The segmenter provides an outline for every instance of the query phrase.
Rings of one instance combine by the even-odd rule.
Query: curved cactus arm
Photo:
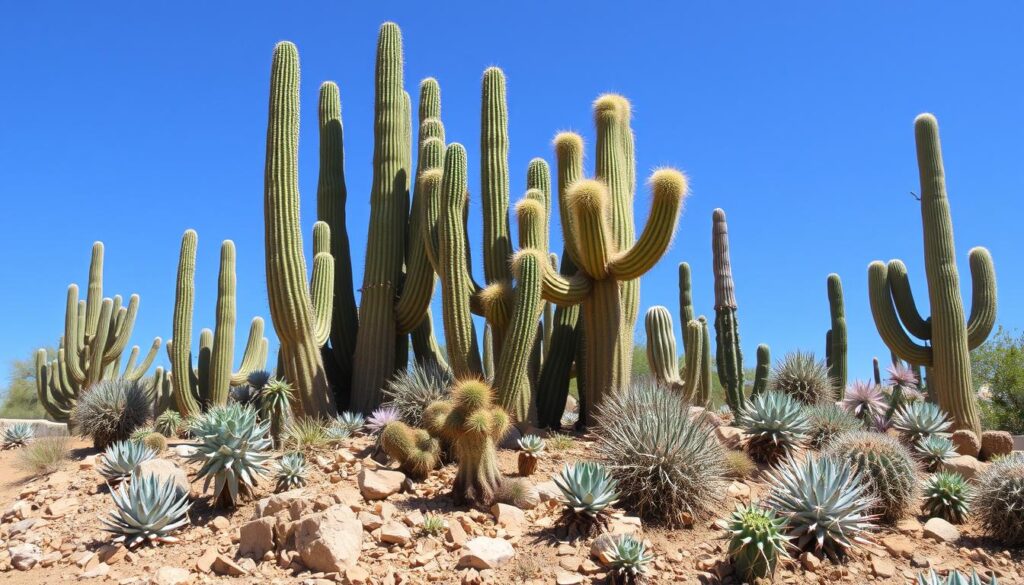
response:
[[[580,304],[589,295],[592,288],[592,280],[580,271],[571,276],[566,276],[546,266],[543,276],[543,291],[544,299],[560,307],[570,307]]]
[[[77,384],[82,384],[87,380],[84,366],[84,351],[83,340],[85,320],[86,303],[79,301],[78,285],[72,284],[67,289],[64,338],[65,342],[65,355],[67,362],[67,369],[69,377]]]
[[[104,355],[105,362],[111,362],[121,354],[127,346],[132,333],[137,315],[140,302],[140,298],[138,294],[132,294],[127,307],[127,311],[123,313],[119,310],[119,316],[117,325],[111,333],[113,333],[113,337],[109,339]]]
[[[605,184],[601,181],[585,179],[577,182],[570,187],[568,193],[568,205],[572,219],[571,223],[572,231],[565,237],[574,241],[574,246],[580,255],[577,264],[593,279],[604,279],[607,275],[607,265],[614,248],[614,243],[609,236],[611,228],[607,218],[608,194]]]
[[[541,271],[547,264],[546,254],[537,250],[527,249],[519,252],[513,257],[512,268],[516,283],[514,309],[506,334],[495,373],[494,382],[499,405],[505,409],[515,422],[526,421],[531,403],[530,380],[528,373],[528,365],[537,335],[537,327],[543,309],[541,295]]]
[[[771,364],[770,347],[766,344],[759,344],[757,348],[755,374],[751,396],[753,397],[766,391],[768,379],[770,372]]]
[[[683,262],[678,267],[680,317],[682,321],[681,326],[683,333],[684,352],[689,354],[690,350],[686,344],[685,329],[690,320],[695,320],[692,297],[692,283],[691,270],[688,263]]]
[[[683,202],[688,190],[686,178],[683,174],[673,169],[660,169],[653,174],[650,180],[653,194],[653,199],[648,220],[638,240],[627,250],[616,255],[608,264],[608,271],[611,276],[619,280],[632,280],[638,278],[652,268],[661,258],[667,250],[674,236]]]
[[[126,375],[129,372],[135,367],[140,351],[139,345],[133,345],[130,351],[128,360],[125,366],[122,376]],[[115,374],[118,369],[120,369],[120,356],[114,364],[117,364],[117,368],[115,368]]]
[[[96,241],[92,247],[87,290],[86,295],[85,320],[84,327],[80,333],[85,338],[94,336],[97,331],[103,299],[103,280],[104,246],[102,242]]]
[[[199,400],[202,405],[208,405],[211,399],[210,384],[211,377],[210,372],[214,342],[214,332],[207,328],[200,330],[199,343],[199,352],[196,369],[197,385]]]
[[[423,200],[420,211],[423,216],[422,220],[421,241],[426,257],[435,273],[439,275],[441,271],[440,257],[439,222],[442,210],[440,189],[444,172],[440,169],[432,169],[422,173],[418,179]],[[435,139],[429,141],[423,148],[445,148],[441,141]]]
[[[247,340],[240,365],[237,371],[231,373],[230,386],[237,386],[246,383],[249,374],[253,371],[265,367],[266,355],[264,332],[265,324],[263,319],[259,317],[254,317],[251,322]]]
[[[831,329],[828,336],[829,347],[827,352],[829,356],[828,363],[830,377],[836,390],[838,399],[843,397],[847,383],[847,354],[848,348],[844,298],[841,280],[838,274],[832,273],[827,276],[827,292],[830,310]]]
[[[880,335],[887,346],[901,358],[913,364],[928,366],[932,365],[932,348],[917,344],[907,335],[902,326],[893,303],[887,272],[888,268],[883,262],[875,261],[869,265],[868,274],[869,296],[872,315]]]
[[[76,400],[81,388],[68,377],[67,368],[66,356],[63,349],[58,349],[56,360],[56,372],[50,375],[53,382],[51,386],[55,398],[63,403],[68,403]]]
[[[907,267],[900,259],[893,259],[888,262],[888,279],[891,295],[898,315],[905,329],[912,335],[922,340],[931,340],[932,332],[930,320],[924,318],[918,311],[910,283]]]
[[[527,191],[534,190],[538,191],[545,210],[545,225],[550,226],[551,208],[551,183],[550,170],[546,161],[541,158],[534,158],[528,163],[527,178]],[[550,232],[545,228],[543,250],[550,250]],[[557,258],[552,264],[557,267]]]
[[[333,256],[328,252],[315,253],[310,286],[311,301],[314,312],[313,331],[314,340],[318,347],[323,347],[329,340],[333,307],[333,288],[335,264]],[[317,225],[327,226],[322,222],[317,222]]]
[[[67,421],[70,415],[70,408],[58,402],[55,390],[56,382],[54,378],[54,368],[57,362],[47,363],[47,350],[41,349],[36,352],[35,365],[37,393],[40,403],[49,415],[58,421]],[[50,400],[52,395],[54,399]]]
[[[150,347],[146,355],[142,361],[137,367],[131,368],[126,368],[123,376],[128,379],[133,380],[137,380],[141,378],[151,366],[157,355],[162,344],[162,338],[156,337]]]
[[[697,319],[701,326],[701,337],[702,341],[701,350],[701,376],[700,383],[701,391],[708,394],[709,401],[712,390],[712,364],[710,327],[705,316],[701,315]]]
[[[105,365],[104,361],[105,353],[102,348],[106,347],[110,331],[110,323],[113,317],[113,300],[108,298],[103,300],[100,309],[96,332],[90,345],[89,361],[86,373],[85,387],[89,387],[99,381],[102,377]]]
[[[686,345],[692,349],[686,351],[682,383],[687,397],[694,405],[706,407],[710,402],[710,389],[702,384],[703,337],[704,325],[696,319],[688,321],[684,329],[684,334],[687,339]]]
[[[972,280],[972,302],[970,314],[967,323],[967,335],[968,347],[973,350],[982,344],[989,335],[995,323],[997,302],[996,281],[994,266],[990,253],[984,247],[974,247],[969,254],[969,262]]]
[[[671,316],[667,308],[659,305],[649,308],[645,316],[645,329],[647,338],[646,351],[652,374],[659,384],[670,386],[680,383],[678,367],[678,360]]]

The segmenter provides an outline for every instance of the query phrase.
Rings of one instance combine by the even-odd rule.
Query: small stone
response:
[[[100,563],[95,566],[82,572],[78,577],[79,580],[89,579],[106,576],[109,572],[110,566],[105,563]]]
[[[364,530],[371,532],[383,526],[383,520],[378,516],[367,511],[360,511],[357,516],[357,517],[362,523]]]
[[[184,458],[189,458],[197,452],[197,448],[193,446],[189,445],[178,445],[173,448],[173,452],[179,457]]]
[[[911,558],[917,547],[915,544],[905,537],[900,535],[887,536],[880,541],[882,545],[893,558]]]
[[[498,526],[505,528],[506,532],[513,536],[521,536],[526,531],[528,524],[524,511],[517,507],[502,503],[498,503],[491,507],[491,513],[495,516]]]
[[[721,444],[728,449],[736,449],[741,445],[744,437],[743,431],[739,428],[723,425],[715,428],[715,434]]]
[[[730,497],[741,500],[746,500],[750,498],[750,487],[745,483],[734,481],[729,486],[727,489],[727,493]]]
[[[556,577],[556,585],[579,585],[584,583],[584,577],[578,574],[563,572],[559,572]]]
[[[981,450],[981,439],[971,430],[967,429],[955,430],[951,436],[955,451],[960,455],[968,455],[974,457],[978,457]]]
[[[226,517],[222,516],[216,516],[210,523],[211,529],[215,532],[222,532],[227,531],[230,527],[230,521]]]
[[[450,522],[447,529],[446,536],[446,541],[452,544],[461,546],[467,542],[468,536],[463,526],[458,522]]]
[[[30,543],[18,545],[9,548],[8,551],[10,558],[11,566],[20,571],[26,571],[32,569],[41,560],[42,554],[38,546]]]
[[[556,554],[559,556],[571,556],[576,554],[577,550],[576,548],[568,544],[559,544],[556,550]]]
[[[507,540],[480,536],[468,541],[463,547],[458,563],[458,567],[469,567],[480,570],[489,569],[497,569],[504,565],[515,556],[515,550]]]
[[[361,493],[366,500],[382,500],[400,491],[406,478],[404,474],[398,471],[384,470],[376,471],[364,468],[359,473],[357,477],[357,482]]]
[[[218,554],[212,564],[212,571],[218,575],[237,576],[247,575],[248,571],[228,557],[222,554]]]
[[[97,552],[97,556],[100,562],[110,565],[114,565],[122,560],[126,557],[128,550],[123,546],[119,544],[117,545],[103,545]]]
[[[561,491],[553,481],[547,481],[537,484],[535,487],[540,502],[557,501],[561,498]]]
[[[95,468],[98,455],[89,455],[79,462],[79,470],[89,470]]]
[[[311,569],[328,572],[341,572],[357,563],[361,550],[363,535],[363,527],[349,507],[339,504],[320,512],[305,517],[298,521],[295,530],[295,543],[303,564]]]
[[[981,474],[986,468],[988,464],[982,462],[974,457],[967,455],[961,455],[951,459],[943,464],[943,469],[947,471],[959,473],[968,481],[973,480]]]
[[[186,473],[177,463],[168,459],[160,458],[155,458],[143,462],[139,464],[138,471],[139,475],[146,474],[152,474],[165,481],[170,480],[184,493],[189,493],[191,486]]]
[[[358,565],[347,568],[344,573],[346,581],[349,585],[364,585],[369,583],[370,577],[369,571]]]
[[[47,517],[52,518],[59,518],[74,512],[79,506],[79,502],[77,498],[72,497],[68,498],[62,498],[51,503],[47,507],[45,511]]]
[[[158,569],[150,581],[151,585],[189,585],[192,581],[192,575],[187,569],[176,567],[165,566]]]
[[[981,438],[980,460],[989,461],[993,458],[1002,455],[1009,455],[1013,450],[1013,437],[1008,431],[983,431]]]
[[[216,548],[207,548],[201,557],[197,559],[195,564],[197,570],[203,573],[209,573],[212,571],[212,567],[218,556],[218,552]]]
[[[404,524],[393,521],[390,521],[381,527],[380,539],[382,542],[396,544],[403,547],[411,541],[412,536],[408,528]]]
[[[916,554],[912,556],[910,563],[912,567],[921,569],[929,567],[931,563],[928,559],[922,555]]]
[[[896,525],[897,530],[902,534],[912,537],[920,537],[922,530],[922,526],[916,518],[906,518],[898,521]]]
[[[253,520],[240,527],[238,555],[246,557],[261,559],[267,551],[274,551],[274,529],[276,522],[274,517],[266,517]]]
[[[288,510],[292,520],[297,520],[298,516],[294,516],[293,503],[298,502],[303,502],[310,503],[310,499],[308,495],[302,488],[298,488],[270,496],[257,501],[255,518],[273,516],[283,510]]]
[[[875,576],[882,579],[893,577],[897,571],[892,563],[892,562],[885,558],[878,556],[873,556],[871,562],[872,571]]]
[[[807,571],[816,572],[820,570],[822,562],[817,556],[810,552],[806,552],[801,554],[799,559],[803,568]]]
[[[949,543],[955,543],[960,537],[960,532],[956,527],[942,518],[935,517],[930,519],[924,524],[923,531],[924,536],[938,542]]]

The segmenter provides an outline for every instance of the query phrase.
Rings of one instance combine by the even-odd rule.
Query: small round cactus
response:
[[[797,351],[787,354],[773,369],[769,378],[768,385],[771,390],[789,395],[804,404],[817,404],[833,402],[835,392],[828,368],[823,361],[817,360],[813,353]]]
[[[275,478],[276,486],[276,491],[281,492],[305,486],[307,482],[306,475],[308,470],[306,460],[303,454],[298,452],[284,454],[278,462]]]
[[[850,431],[861,429],[864,425],[856,416],[834,404],[823,404],[819,405],[812,405],[805,408],[805,412],[809,421],[809,429],[808,434],[810,447],[819,450],[824,448],[837,436]]]
[[[866,431],[854,431],[836,438],[825,454],[849,462],[863,478],[877,501],[872,510],[883,522],[894,522],[904,517],[918,497],[917,466],[908,449],[892,436]]]
[[[809,422],[801,403],[788,394],[775,391],[770,391],[752,397],[741,411],[737,419],[737,423],[747,436],[746,443],[746,450],[755,461],[772,464],[800,449],[806,444]]]
[[[970,485],[960,473],[940,471],[929,477],[924,483],[923,488],[924,503],[923,507],[925,514],[930,517],[938,517],[955,524],[959,524],[964,522],[968,514],[973,491]]]
[[[978,483],[972,505],[975,517],[989,534],[1009,546],[1018,546],[1024,543],[1024,455],[1015,453],[998,459],[989,465],[988,469],[979,476]]]
[[[440,443],[425,430],[410,427],[403,422],[395,420],[387,424],[380,433],[380,444],[385,453],[392,459],[400,463],[400,469],[410,477],[417,480],[425,479],[438,465],[440,461]]]
[[[518,458],[518,465],[519,475],[524,477],[532,475],[536,470],[540,453],[544,450],[545,444],[544,440],[540,437],[536,435],[526,435],[517,441],[520,451]]]
[[[168,445],[166,437],[162,434],[154,431],[147,434],[142,438],[141,443],[151,449],[158,454],[166,450]]]
[[[770,579],[773,575],[779,560],[788,558],[789,537],[785,535],[786,519],[778,515],[775,510],[753,502],[749,504],[738,504],[729,519],[721,524],[730,534],[728,554],[736,571],[743,582],[753,583],[757,579]]]
[[[154,422],[154,429],[168,438],[176,438],[181,436],[186,429],[187,425],[181,415],[176,411],[168,409],[159,415]]]

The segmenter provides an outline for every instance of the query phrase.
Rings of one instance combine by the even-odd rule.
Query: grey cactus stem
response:
[[[725,213],[722,209],[714,209],[713,216],[712,247],[714,264],[716,351],[716,360],[719,380],[725,391],[727,403],[734,412],[738,412],[744,403],[744,382],[743,361],[739,335],[737,315],[737,306],[731,268],[729,249],[728,230]]]

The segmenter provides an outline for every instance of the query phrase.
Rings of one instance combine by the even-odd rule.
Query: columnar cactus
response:
[[[770,347],[766,344],[759,344],[757,348],[757,357],[754,381],[751,396],[755,396],[767,390],[769,377],[771,372],[771,360]]]
[[[636,285],[625,284],[638,278],[659,260],[671,243],[687,190],[687,182],[682,173],[671,169],[659,169],[650,179],[653,197],[650,215],[641,235],[631,246],[624,242],[632,240],[632,188],[634,168],[628,102],[619,95],[604,95],[594,105],[598,133],[597,180],[578,180],[567,189],[565,206],[568,221],[563,220],[565,248],[581,270],[569,279],[549,270],[544,277],[544,295],[548,301],[560,305],[581,304],[586,331],[585,355],[582,368],[586,383],[582,385],[581,424],[588,424],[588,411],[599,405],[604,396],[626,386],[630,379],[632,348],[631,304],[635,299]],[[575,142],[573,146],[561,147],[582,156],[582,139],[573,133],[563,133],[556,138],[556,143]]]
[[[728,232],[725,213],[723,209],[714,209],[713,216],[712,245],[714,266],[716,353],[716,361],[719,380],[725,391],[727,403],[734,412],[738,412],[744,403],[743,362],[740,344],[737,316],[737,306],[730,262]]]
[[[239,369],[232,371],[236,317],[236,295],[235,248],[232,240],[224,240],[221,250],[216,309],[216,322],[214,332],[204,329],[200,336],[209,338],[209,345],[201,344],[198,367],[193,369],[191,345],[197,236],[194,230],[189,229],[183,234],[178,267],[172,338],[167,345],[172,368],[174,401],[178,412],[186,417],[198,415],[209,406],[222,406],[227,403],[230,387],[245,384],[250,372],[263,368],[267,359],[268,341],[264,336],[264,323],[262,318],[256,317],[252,320],[248,339]]]
[[[320,349],[324,346],[329,335],[333,308],[334,260],[329,251],[329,227],[322,222],[318,222],[322,246],[315,246],[312,288],[307,283],[306,265],[300,228],[298,176],[299,84],[299,59],[296,47],[291,42],[281,42],[275,47],[272,66],[266,155],[264,204],[267,289],[272,320],[281,343],[279,360],[283,366],[283,375],[295,386],[295,414],[333,417],[337,410],[335,397],[329,386]]]
[[[888,347],[899,357],[914,365],[923,365],[928,369],[929,393],[952,418],[956,429],[965,429],[980,433],[980,420],[971,382],[970,351],[984,342],[994,325],[996,313],[996,284],[994,267],[989,251],[981,247],[973,248],[969,254],[972,283],[972,306],[968,320],[964,320],[949,203],[947,196],[937,121],[931,114],[922,114],[915,119],[915,137],[921,188],[921,208],[924,233],[924,251],[929,303],[932,313],[927,320],[921,316],[914,301],[905,265],[898,260],[872,262],[868,270],[871,307],[877,329]],[[931,343],[922,345],[912,340],[910,335]]]
[[[424,421],[427,429],[432,435],[444,438],[453,445],[458,464],[458,470],[453,487],[453,494],[458,503],[467,502],[479,505],[488,506],[492,504],[503,479],[497,464],[496,445],[505,435],[510,425],[510,419],[507,413],[494,403],[494,394],[491,388],[479,380],[465,380],[456,384],[452,391],[451,400],[434,402],[424,414]]]
[[[124,371],[119,371],[122,355],[131,336],[140,300],[138,295],[132,294],[126,307],[122,306],[122,298],[119,294],[111,298],[103,298],[103,271],[104,247],[101,242],[94,242],[92,249],[86,300],[79,301],[79,287],[75,284],[68,285],[64,333],[61,338],[55,359],[50,360],[45,349],[38,350],[35,361],[37,392],[40,402],[51,417],[58,421],[66,422],[80,394],[99,381],[119,377],[135,380],[141,378],[152,363],[162,342],[159,336],[155,339],[145,359],[136,367],[139,348],[134,345]]]
[[[711,394],[701,386],[702,376],[702,340],[703,331],[701,323],[695,319],[686,324],[684,331],[685,344],[690,348],[685,355],[683,373],[684,379],[680,375],[671,315],[666,307],[656,306],[649,309],[645,316],[645,326],[647,338],[647,357],[655,380],[661,385],[679,392],[694,405],[705,406]]]
[[[833,273],[827,277],[827,287],[831,321],[831,326],[827,333],[826,364],[829,369],[829,374],[835,386],[838,399],[842,399],[842,395],[847,384],[847,329],[841,280],[838,274]]]

